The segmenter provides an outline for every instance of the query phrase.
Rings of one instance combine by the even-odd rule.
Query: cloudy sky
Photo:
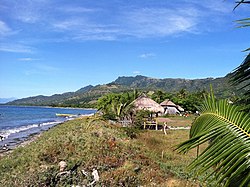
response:
[[[74,91],[84,86],[108,83],[114,80],[119,76],[130,76],[143,75],[156,78],[184,78],[188,79],[224,76],[238,66],[243,60],[246,54],[241,51],[249,47],[250,36],[249,29],[239,29],[234,21],[248,16],[250,6],[244,5],[233,11],[235,4],[233,0],[208,0],[204,1],[192,0],[165,1],[161,0],[82,0],[1,0],[0,7],[0,97],[15,97],[19,98],[43,94],[48,95],[70,91]]]

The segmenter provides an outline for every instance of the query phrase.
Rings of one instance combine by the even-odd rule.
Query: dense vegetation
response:
[[[230,75],[226,76],[227,77],[212,79],[214,78],[200,79],[191,80],[183,79],[157,79],[149,78],[144,76],[128,77],[120,77],[112,83],[101,85],[93,86],[89,86],[82,88],[75,92],[70,92],[62,94],[57,94],[50,96],[38,96],[21,99],[7,103],[14,105],[33,105],[48,106],[71,107],[96,107],[97,102],[98,98],[108,93],[119,93],[128,91],[132,91],[136,89],[146,92],[151,91],[155,91],[160,90],[164,92],[175,94],[181,90],[185,90],[191,93],[199,91],[200,92],[204,91],[209,91],[210,83],[213,87],[216,96],[220,98],[231,98],[235,100],[242,96],[242,91],[237,91],[239,86],[239,85],[232,86],[228,83]]]
[[[137,111],[135,116],[133,109],[133,105],[132,102],[142,94],[146,95],[151,98],[159,104],[165,100],[169,99],[182,107],[187,111],[195,113],[197,111],[197,107],[201,104],[203,100],[205,95],[207,95],[207,91],[199,91],[192,93],[189,92],[183,89],[176,93],[169,93],[159,90],[155,92],[151,91],[145,93],[141,91],[136,90],[128,92],[118,93],[110,93],[103,96],[98,99],[97,105],[97,109],[102,112],[104,119],[118,120],[131,119],[133,122],[137,119],[138,115],[150,116],[150,112],[146,111],[145,112]]]

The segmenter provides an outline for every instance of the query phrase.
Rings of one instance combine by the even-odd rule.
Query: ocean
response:
[[[92,114],[96,112],[96,110],[90,109],[82,109],[60,108],[41,107],[21,106],[10,106],[0,105],[0,151],[6,144],[11,150],[11,148],[24,141],[32,135],[40,133],[56,125],[65,121],[70,120],[79,115],[83,115]],[[60,114],[72,114],[74,117],[60,117],[55,115],[59,113]]]

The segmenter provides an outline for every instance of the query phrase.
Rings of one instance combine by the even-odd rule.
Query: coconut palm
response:
[[[208,175],[207,179],[215,182],[217,186],[221,186],[250,187],[250,117],[249,110],[242,111],[240,107],[232,105],[225,100],[216,101],[212,93],[205,100],[203,104],[200,108],[201,115],[194,121],[190,131],[190,139],[179,145],[177,149],[181,152],[185,152],[205,142],[209,141],[208,147],[189,165],[189,169],[195,169],[197,174],[204,174],[211,168],[213,168],[212,172]],[[250,95],[249,87],[250,73],[250,54],[248,54],[246,58],[240,66],[233,71],[232,76],[232,81],[236,84],[242,84],[243,88],[247,88],[245,94],[244,103],[250,108],[250,101],[249,103]],[[250,17],[239,21],[242,27],[250,26]],[[250,3],[250,1],[242,0],[237,2],[236,8],[241,4],[246,3]]]
[[[245,59],[242,64],[233,71],[231,81],[235,84],[240,84],[242,85],[240,89],[243,90],[244,94],[244,97],[239,101],[245,105],[245,111],[250,112],[250,54],[249,52],[247,56]],[[236,21],[238,22],[240,28],[242,28],[250,26],[250,18],[247,18]],[[234,9],[236,9],[239,5],[244,4],[250,4],[250,1],[246,0],[241,0],[236,2],[237,4]],[[249,48],[244,51],[249,51],[250,49],[250,48]],[[244,91],[245,90],[247,91]]]
[[[240,66],[235,69],[234,71],[231,75],[231,81],[236,85],[243,85],[239,88],[244,92],[243,98],[240,101],[240,103],[244,105],[244,110],[250,112],[250,52],[248,55]],[[244,91],[245,90],[247,91]]]
[[[138,92],[136,91],[132,92],[128,92],[117,94],[119,93],[111,93],[104,96],[98,99],[98,110],[103,112],[106,115],[108,115],[108,117],[117,118],[115,119],[120,120],[125,117],[129,117],[130,110],[134,107],[130,104],[138,95]]]
[[[211,181],[209,180],[215,181],[217,186],[243,186],[250,186],[250,114],[239,110],[239,106],[235,106],[229,103],[225,100],[216,101],[212,93],[204,101],[203,105],[200,108],[201,114],[194,122],[190,131],[190,139],[178,146],[177,150],[184,153],[208,141],[209,141],[208,147],[189,165],[188,169],[195,170],[197,175],[207,173],[210,168],[213,168],[212,172],[208,176],[206,180]]]

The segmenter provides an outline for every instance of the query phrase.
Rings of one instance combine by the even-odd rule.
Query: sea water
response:
[[[73,119],[70,117],[60,117],[56,116],[57,113],[66,114],[72,114],[72,116],[85,115],[92,114],[96,112],[96,110],[90,109],[81,109],[61,108],[41,107],[19,106],[6,106],[2,105],[0,108],[0,150],[6,143],[10,148],[23,141],[27,139],[30,135],[39,133],[67,120]]]

